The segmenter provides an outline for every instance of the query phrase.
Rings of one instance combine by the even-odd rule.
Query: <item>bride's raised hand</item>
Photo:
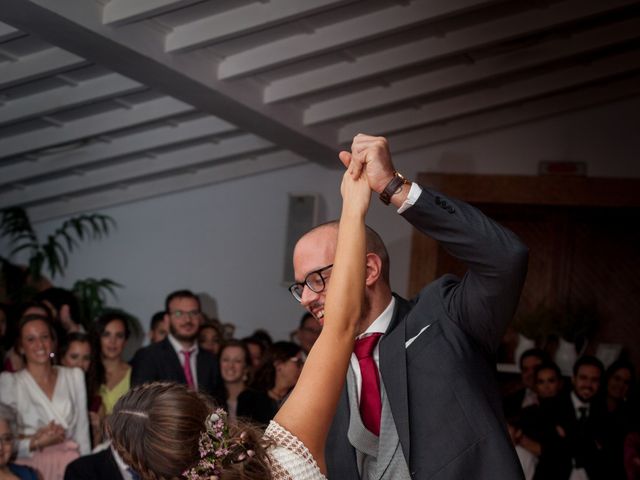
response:
[[[358,214],[366,214],[369,206],[371,195],[371,190],[368,183],[366,175],[362,175],[362,171],[358,171],[357,166],[355,162],[350,162],[343,176],[341,187],[341,193],[343,200],[343,211],[347,211]]]

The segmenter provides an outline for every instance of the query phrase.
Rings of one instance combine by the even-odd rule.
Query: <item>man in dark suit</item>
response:
[[[438,241],[451,254],[466,263],[469,269],[462,279],[446,275],[429,284],[411,302],[393,294],[389,285],[389,262],[386,249],[378,235],[369,228],[367,236],[365,311],[359,322],[359,334],[344,390],[327,441],[326,456],[329,479],[449,479],[500,480],[522,478],[522,473],[505,424],[495,377],[495,353],[503,333],[515,310],[526,273],[528,251],[514,234],[493,222],[471,206],[406,180],[394,170],[385,138],[360,135],[355,137],[350,152],[341,152],[340,157],[345,166],[354,161],[362,165],[371,189],[379,194],[384,203],[392,203],[414,227]],[[337,223],[332,223],[314,228],[300,239],[294,251],[294,267],[296,282],[289,290],[321,322],[324,315],[324,303],[337,241]]]
[[[132,361],[131,384],[136,385],[156,381],[172,381],[188,385],[194,389],[213,395],[216,389],[219,378],[219,368],[218,361],[214,355],[203,349],[198,348],[197,339],[198,331],[202,317],[199,298],[189,290],[181,290],[169,294],[165,302],[165,321],[169,326],[169,335],[163,340],[139,350]]]
[[[122,471],[119,466],[110,447],[99,452],[81,457],[70,463],[66,468],[64,476],[64,480],[131,480],[124,464]]]
[[[570,393],[561,398],[559,408],[559,432],[567,447],[566,456],[562,460],[561,467],[557,469],[564,474],[555,478],[586,478],[593,480],[608,478],[607,472],[603,472],[603,453],[605,418],[603,407],[600,403],[594,401],[599,389],[604,367],[600,360],[592,356],[583,356],[577,360],[573,368],[572,389]]]

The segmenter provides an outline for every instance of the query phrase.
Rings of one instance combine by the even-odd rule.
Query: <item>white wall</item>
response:
[[[118,229],[106,239],[85,245],[73,255],[65,278],[55,281],[62,286],[71,286],[76,279],[89,276],[116,280],[124,285],[113,304],[132,312],[146,324],[151,314],[162,308],[164,296],[173,289],[186,288],[206,293],[215,299],[220,319],[237,324],[237,336],[245,336],[258,327],[268,328],[276,338],[284,338],[296,325],[301,312],[281,282],[284,258],[287,198],[288,193],[320,193],[323,206],[322,220],[336,217],[339,212],[338,186],[341,172],[310,164],[101,210],[117,221]],[[457,173],[504,174],[535,174],[540,160],[571,160],[587,162],[590,176],[640,177],[640,138],[638,134],[640,98],[457,141],[400,155],[395,158],[396,167],[411,178],[418,172],[433,171]],[[368,222],[380,232],[388,245],[392,260],[392,283],[397,292],[405,294],[408,282],[410,238],[411,230],[405,222],[375,199]],[[43,234],[50,232],[61,220],[40,223],[37,229]]]

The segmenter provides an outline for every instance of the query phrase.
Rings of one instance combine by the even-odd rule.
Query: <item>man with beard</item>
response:
[[[566,472],[554,478],[570,478],[574,480],[596,480],[607,477],[602,470],[602,454],[604,419],[604,413],[599,403],[594,401],[598,392],[604,368],[602,363],[594,356],[583,356],[577,360],[573,368],[572,387],[570,394],[563,399],[560,406],[558,434],[565,440],[568,447],[568,451],[564,462],[557,465],[556,471]]]
[[[155,381],[172,381],[188,385],[195,390],[213,394],[220,378],[218,361],[213,354],[198,347],[197,336],[202,317],[200,302],[198,297],[189,290],[179,290],[168,295],[165,302],[165,321],[169,328],[169,334],[164,340],[150,345],[138,351],[132,361],[132,373],[131,380],[132,386]]]

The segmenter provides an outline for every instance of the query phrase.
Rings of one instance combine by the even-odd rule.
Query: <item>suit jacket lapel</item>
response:
[[[178,355],[167,337],[162,342],[162,349],[164,350],[162,362],[165,363],[166,367],[175,374],[175,378],[179,381],[186,384],[186,379],[184,374],[184,370],[181,364]]]
[[[389,401],[393,418],[407,463],[410,464],[410,446],[407,377],[406,350],[405,346],[406,340],[406,322],[403,321],[410,310],[410,304],[405,300],[396,295],[396,305],[392,321],[387,332],[380,341],[380,371],[382,379]]]
[[[101,478],[110,479],[121,479],[123,478],[120,471],[118,466],[111,452],[110,448],[108,448],[101,453],[102,467],[100,470],[102,474]]]

